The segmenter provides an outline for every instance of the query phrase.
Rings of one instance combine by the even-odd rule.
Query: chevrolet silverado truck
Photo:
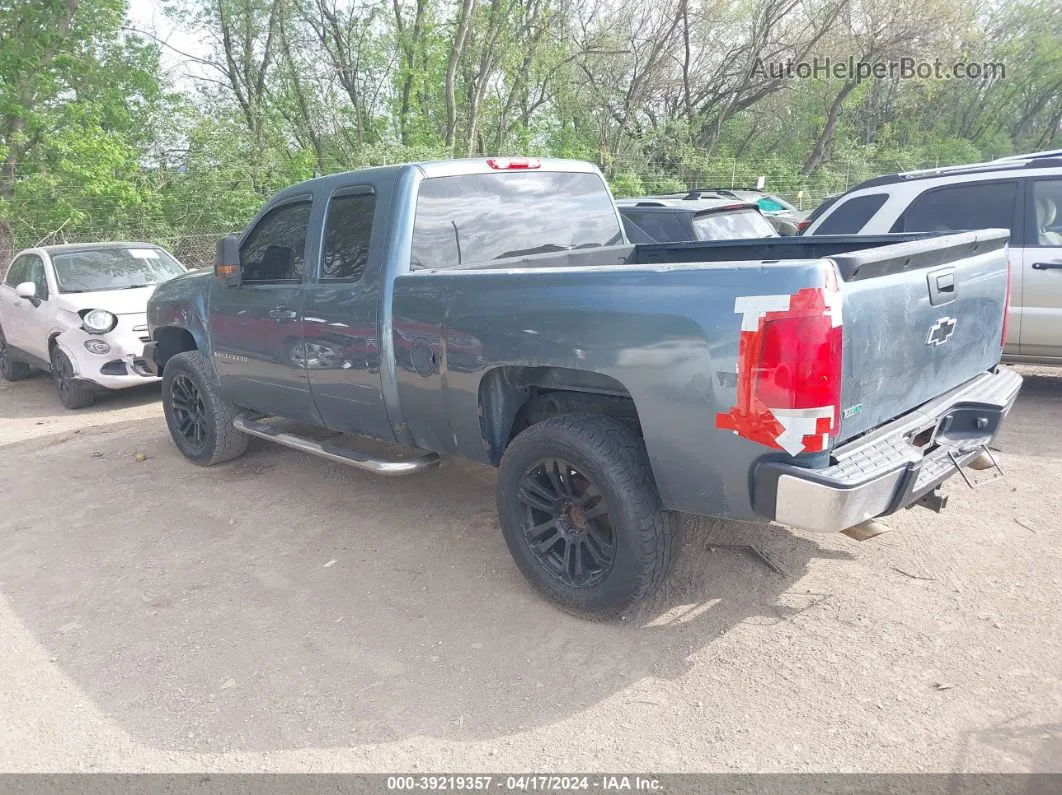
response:
[[[1008,299],[1007,232],[990,230],[943,235],[818,236],[631,246],[607,186],[594,166],[576,161],[496,158],[381,167],[319,178],[286,189],[272,198],[241,235],[220,240],[215,270],[182,275],[159,286],[147,306],[150,338],[143,355],[162,376],[164,413],[173,441],[187,460],[205,466],[234,459],[254,436],[382,475],[422,473],[448,455],[498,467],[497,506],[503,536],[519,568],[532,584],[571,612],[617,617],[661,585],[680,545],[680,513],[774,522],[814,531],[841,531],[909,506],[943,507],[938,487],[950,475],[995,464],[987,448],[1016,398],[1022,378],[999,365]]]

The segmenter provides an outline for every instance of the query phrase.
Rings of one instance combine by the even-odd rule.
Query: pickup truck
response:
[[[186,459],[203,466],[233,459],[252,435],[385,476],[418,473],[451,455],[498,467],[497,502],[501,531],[520,570],[537,588],[571,612],[616,617],[661,585],[680,545],[681,513],[774,522],[814,531],[841,531],[909,506],[943,507],[938,485],[954,473],[995,464],[987,448],[1016,398],[1022,378],[999,365],[1008,297],[1007,232],[991,230],[944,235],[821,236],[634,246],[627,242],[615,204],[599,171],[578,161],[496,158],[422,163],[362,170],[310,180],[274,195],[241,236],[220,240],[215,270],[180,276],[159,286],[147,306],[150,337],[143,356],[162,377],[164,414],[173,440]]]

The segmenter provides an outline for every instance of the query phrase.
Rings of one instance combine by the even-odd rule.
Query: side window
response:
[[[900,217],[891,231],[926,232],[972,230],[991,228],[1004,228],[1013,231],[1014,212],[1016,195],[1016,181],[991,183],[968,183],[930,190],[920,195]]]
[[[1027,216],[1034,226],[1032,233],[1027,235],[1028,245],[1035,247],[1062,247],[1062,180],[1054,180],[1036,180],[1032,181],[1033,195],[1032,211],[1026,210]]]
[[[28,259],[29,263],[25,280],[33,282],[36,286],[36,294],[38,299],[44,301],[48,300],[49,293],[45,271],[44,264],[41,258],[35,255],[29,255]]]
[[[272,210],[260,220],[240,248],[244,282],[301,281],[304,270],[305,247],[311,206],[311,201],[301,201],[282,205]]]
[[[816,230],[814,234],[858,234],[862,228],[886,202],[888,195],[884,193],[879,193],[855,197],[839,203]]]
[[[10,266],[4,283],[13,288],[19,284],[28,280],[26,277],[29,259],[28,255],[24,255],[15,259]]]
[[[375,205],[375,196],[372,192],[334,196],[330,202],[327,217],[320,278],[324,280],[342,280],[359,281],[367,266]]]

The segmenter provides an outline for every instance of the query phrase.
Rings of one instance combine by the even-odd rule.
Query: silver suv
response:
[[[804,235],[861,234],[1002,228],[1010,229],[1011,305],[1005,354],[1012,361],[1062,364],[1062,149],[1008,157],[979,164],[893,174],[865,181],[811,216]]]

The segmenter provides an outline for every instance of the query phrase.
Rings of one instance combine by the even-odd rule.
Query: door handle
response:
[[[282,320],[294,320],[296,317],[296,311],[288,310],[285,306],[281,305],[269,311],[269,317],[279,321]]]
[[[1062,269],[1062,260],[1056,260],[1058,261],[1036,262],[1032,263],[1032,268],[1036,270]]]

